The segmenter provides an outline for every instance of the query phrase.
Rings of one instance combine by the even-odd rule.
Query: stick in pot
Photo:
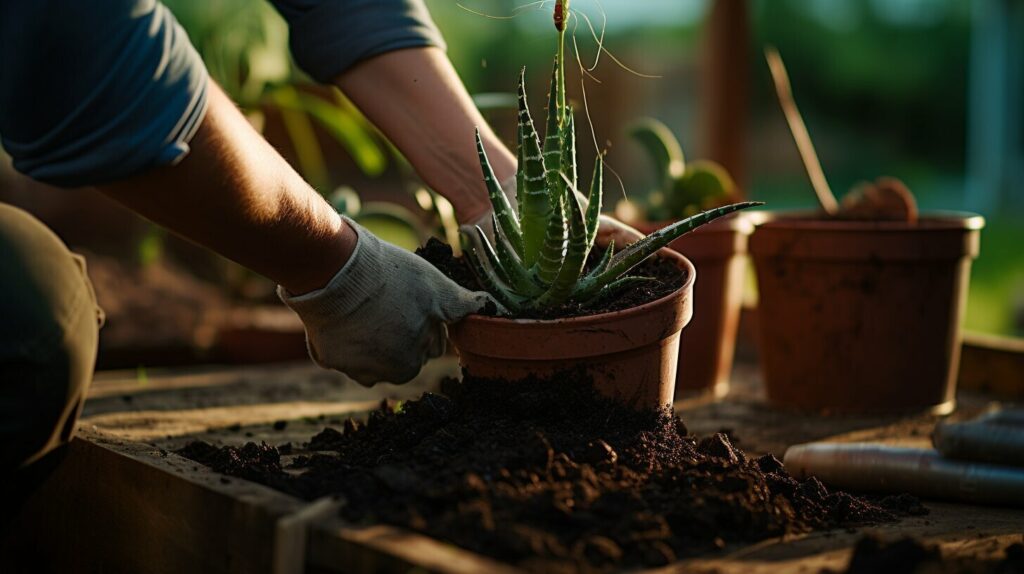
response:
[[[775,91],[819,203],[828,216],[834,218],[861,220],[886,220],[916,222],[918,215],[916,200],[907,187],[896,178],[886,177],[879,178],[874,182],[866,182],[859,184],[843,197],[840,205],[829,185],[809,133],[794,98],[787,70],[781,56],[776,48],[769,46],[765,48],[765,55],[773,80]]]

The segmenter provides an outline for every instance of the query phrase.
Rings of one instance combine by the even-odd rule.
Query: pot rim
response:
[[[586,327],[596,323],[601,323],[620,315],[642,313],[651,309],[665,304],[693,287],[696,279],[696,268],[688,258],[675,252],[670,253],[656,252],[655,257],[675,259],[677,264],[685,268],[687,275],[686,279],[681,287],[662,297],[634,307],[589,315],[559,319],[516,319],[503,317],[487,316],[474,313],[465,317],[462,321],[476,323],[482,326],[495,325],[540,326],[563,325],[569,328]]]
[[[814,231],[845,232],[894,232],[917,231],[946,231],[957,230],[968,231],[981,230],[985,225],[985,218],[981,215],[971,212],[955,210],[932,210],[921,212],[918,221],[912,224],[902,221],[873,221],[826,219],[821,211],[805,209],[798,210],[773,210],[754,211],[747,213],[748,220],[757,228],[793,228]]]

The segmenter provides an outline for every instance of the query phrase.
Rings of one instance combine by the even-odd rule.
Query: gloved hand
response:
[[[441,355],[445,350],[447,334],[446,325],[481,309],[492,299],[486,293],[469,291],[459,286],[421,257],[384,242],[346,216],[345,222],[357,232],[358,242],[349,260],[324,288],[295,297],[279,286],[278,294],[284,303],[298,314],[305,326],[308,350],[312,359],[321,367],[338,370],[367,387],[379,382],[404,383],[415,377],[426,360]]]

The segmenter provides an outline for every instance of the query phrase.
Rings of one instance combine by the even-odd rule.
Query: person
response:
[[[0,141],[19,171],[39,181],[67,187],[91,186],[150,220],[278,282],[280,297],[304,322],[310,355],[319,366],[339,370],[362,384],[410,381],[426,360],[445,351],[446,326],[483,307],[490,297],[461,288],[419,257],[384,242],[332,209],[250,125],[222,90],[209,77],[200,58],[170,11],[156,0],[0,2]],[[421,0],[270,0],[289,24],[290,48],[297,64],[315,80],[339,87],[406,156],[425,183],[450,200],[461,223],[488,221],[490,211],[472,136],[478,126],[498,179],[514,182],[516,160],[480,116],[445,53],[445,43]],[[27,467],[70,439],[92,375],[102,311],[97,307],[82,258],[74,254],[43,224],[18,208],[0,204],[0,361],[0,469]]]

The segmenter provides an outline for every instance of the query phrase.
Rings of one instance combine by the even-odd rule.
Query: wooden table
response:
[[[197,572],[404,572],[414,568],[427,572],[512,572],[517,571],[475,554],[390,525],[357,529],[337,518],[338,500],[324,499],[310,503],[243,480],[224,477],[169,452],[196,438],[220,444],[303,442],[325,426],[340,424],[345,417],[367,412],[385,397],[408,400],[437,387],[441,378],[458,374],[453,358],[433,362],[410,385],[364,389],[343,377],[305,364],[187,371],[102,373],[97,376],[75,440],[57,471],[41,485],[22,511],[16,534],[0,548],[4,555],[35,550],[55,571]],[[683,561],[655,572],[817,572],[822,568],[843,568],[853,543],[869,529],[885,536],[911,535],[942,545],[945,552],[957,555],[994,556],[1012,543],[1024,541],[1024,511],[929,502],[930,515],[868,529],[827,532],[731,548],[718,555]],[[874,440],[904,444],[924,444],[937,417],[828,417],[778,411],[763,404],[756,367],[740,363],[734,372],[732,393],[724,400],[684,399],[675,405],[693,433],[706,434],[727,429],[748,454],[772,453],[780,457],[788,445],[814,440]],[[968,418],[990,405],[984,394],[962,393],[956,418]]]

